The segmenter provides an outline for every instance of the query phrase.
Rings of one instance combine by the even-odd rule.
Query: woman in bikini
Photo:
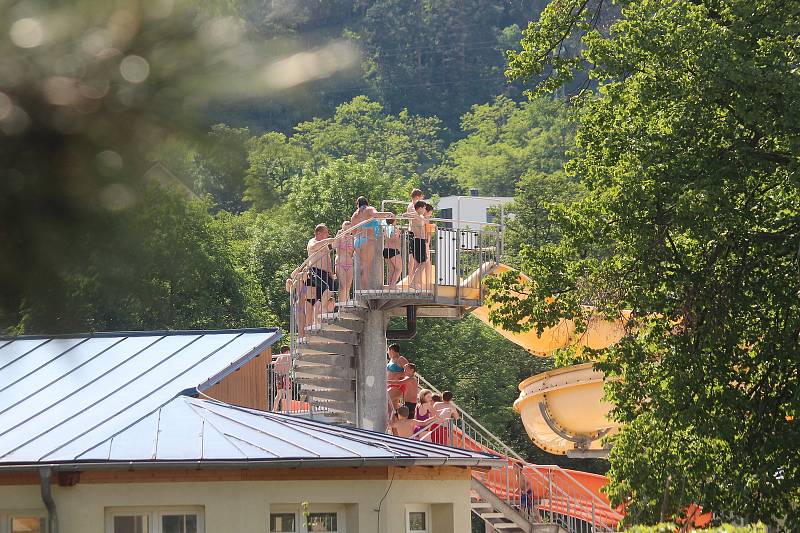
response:
[[[426,422],[434,416],[433,409],[432,391],[425,389],[421,389],[418,394],[418,398],[414,416],[415,420],[419,422]],[[414,438],[422,440],[428,440],[429,436],[426,431],[420,431],[428,427],[426,426],[432,422],[423,425],[419,424],[414,428]]]
[[[350,298],[350,290],[352,286],[354,277],[354,262],[353,258],[354,250],[354,240],[353,235],[345,232],[352,226],[351,221],[345,221],[337,235],[334,242],[334,247],[336,251],[335,267],[338,283],[338,304],[345,304]]]
[[[405,367],[408,363],[407,359],[401,355],[399,345],[393,344],[388,347],[387,356],[388,354],[388,362],[386,366],[387,372],[387,393],[392,406],[398,400],[402,401],[405,390],[405,385],[402,381],[405,376]]]
[[[380,228],[380,219],[387,219],[394,216],[393,213],[379,212],[369,205],[368,200],[361,195],[356,202],[356,210],[353,214],[350,221],[354,226],[364,222],[354,233],[354,244],[355,252],[359,262],[359,287],[365,289],[370,287],[370,276],[374,262],[376,250],[381,233]]]
[[[400,245],[401,247],[401,237],[400,232],[396,225],[396,218],[388,218],[384,227],[384,242],[383,255],[387,268],[387,285],[392,286],[397,285],[402,273],[402,263]]]

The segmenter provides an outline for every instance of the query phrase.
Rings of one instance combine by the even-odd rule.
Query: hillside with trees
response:
[[[350,215],[355,197],[404,198],[412,187],[422,187],[429,196],[462,193],[475,186],[481,194],[515,196],[505,259],[536,280],[521,288],[508,278],[496,290],[521,289],[533,298],[509,300],[495,318],[514,328],[514,313],[548,325],[565,316],[581,319],[587,302],[610,314],[633,308],[636,334],[598,356],[605,371],[625,378],[608,389],[625,426],[611,454],[611,498],[625,504],[634,522],[668,520],[691,503],[767,522],[789,514],[797,524],[800,478],[797,462],[800,310],[797,303],[798,197],[798,26],[796,2],[630,2],[439,0],[243,0],[86,2],[52,11],[45,3],[21,10],[14,2],[0,7],[5,19],[25,22],[0,42],[0,331],[10,334],[117,330],[287,326],[289,305],[284,280],[305,257],[305,244],[320,221],[335,227]],[[476,321],[429,320],[403,349],[431,381],[455,391],[456,401],[534,461],[605,471],[609,462],[562,460],[533,447],[511,406],[519,380],[557,365],[553,359],[534,358]],[[560,353],[558,364],[587,358],[585,353]],[[56,33],[45,22],[51,18],[64,23]]]

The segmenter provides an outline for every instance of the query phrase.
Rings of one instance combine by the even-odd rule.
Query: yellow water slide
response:
[[[527,432],[535,444],[549,453],[574,456],[602,456],[606,451],[599,439],[617,431],[618,425],[607,418],[612,405],[603,400],[604,375],[588,363],[553,370],[530,377],[519,384],[520,395],[513,405],[519,413]],[[536,328],[526,332],[516,333],[490,323],[486,305],[473,310],[472,314],[510,340],[535,355],[547,356],[557,349],[572,346],[602,349],[618,341],[625,335],[623,320],[609,320],[601,316],[591,316],[586,329],[578,335],[574,321],[564,320],[538,333]],[[492,273],[502,273],[511,270],[507,265],[497,265]]]

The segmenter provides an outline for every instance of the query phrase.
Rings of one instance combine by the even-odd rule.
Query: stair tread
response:
[[[296,356],[301,357],[305,355],[323,355],[327,354],[353,356],[355,355],[355,348],[353,345],[341,343],[319,343],[309,342],[302,345],[296,350]]]
[[[300,377],[330,377],[342,379],[354,380],[356,376],[355,368],[343,368],[327,365],[325,366],[306,366],[295,368],[295,376]]]

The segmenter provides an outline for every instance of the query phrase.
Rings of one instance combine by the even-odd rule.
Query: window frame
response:
[[[300,522],[300,513],[295,510],[287,510],[281,511],[270,509],[268,514],[267,533],[274,533],[272,529],[272,515],[286,515],[290,514],[294,516],[295,524],[295,528],[293,533],[301,533],[302,529],[301,530],[302,526]]]
[[[105,517],[105,525],[104,529],[105,533],[114,533],[113,525],[113,520],[115,516],[147,516],[149,521],[148,533],[162,533],[161,517],[165,515],[183,515],[194,514],[197,518],[197,533],[205,533],[205,520],[204,518],[205,510],[204,506],[128,506],[124,507],[106,507],[104,511]]]
[[[406,504],[404,513],[405,517],[405,533],[431,533],[431,506],[428,504]],[[410,517],[411,513],[416,513],[421,511],[425,516],[425,520],[426,530],[411,530]]]
[[[276,514],[295,514],[296,533],[315,533],[308,529],[307,522],[307,514],[322,513],[335,513],[337,516],[337,529],[334,533],[347,533],[346,512],[346,508],[345,504],[312,504],[306,509],[301,509],[300,505],[294,505],[274,504],[270,506],[267,518],[266,529],[267,533],[271,533],[271,515]]]
[[[35,518],[44,519],[44,529],[43,533],[47,533],[48,529],[48,515],[46,509],[34,508],[13,508],[9,509],[0,509],[0,533],[11,533],[11,519],[16,517],[29,518]]]

